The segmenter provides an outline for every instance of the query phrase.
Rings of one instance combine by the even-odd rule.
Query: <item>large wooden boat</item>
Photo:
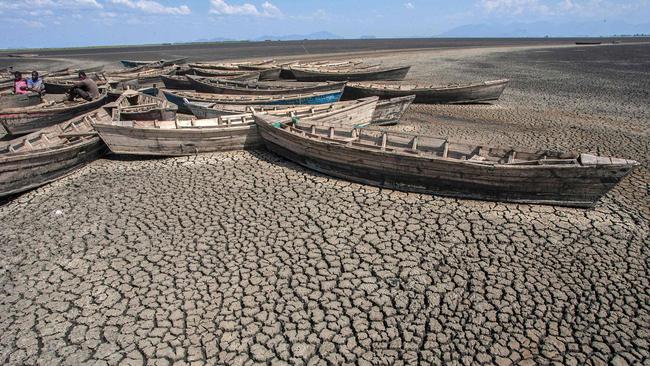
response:
[[[136,81],[140,84],[143,84],[159,82],[161,81],[161,76],[166,75],[174,75],[177,69],[173,66],[168,67],[145,69],[134,73],[106,74],[106,78],[112,83],[119,82],[132,81],[130,80]]]
[[[185,104],[194,116],[201,119],[214,118],[230,115],[248,113],[254,110],[271,114],[280,113],[286,109],[300,107],[299,105],[238,105],[222,104],[207,102],[192,101]],[[375,125],[392,125],[397,124],[416,96],[407,96],[385,100],[379,100],[376,106],[371,123]],[[317,108],[327,108],[328,104],[320,104],[322,105],[310,106]],[[351,101],[333,103],[342,105]],[[367,98],[362,98],[358,100],[367,100]],[[373,99],[378,97],[369,97]]]
[[[315,83],[285,82],[281,83],[273,82],[247,83],[217,79],[209,79],[193,76],[187,76],[194,90],[201,92],[221,94],[244,95],[269,95],[298,94],[325,91],[338,91],[342,92],[347,82],[327,82]]]
[[[243,66],[258,67],[262,67],[266,65],[272,65],[276,62],[273,60],[264,60],[262,61],[255,61],[233,62],[204,62],[190,63],[187,65],[191,68],[207,69],[216,70],[241,70]]]
[[[96,121],[109,117],[101,108],[87,114],[40,130],[4,143],[0,144],[0,196],[7,196],[28,190],[45,184],[60,178],[70,173],[107,152],[106,146],[96,134],[91,124],[92,119]]]
[[[211,77],[220,78],[224,77],[245,76],[253,77],[254,76],[259,80],[259,72],[255,71],[233,70],[218,70],[210,69],[190,68],[186,74],[187,75],[193,75],[207,77]]]
[[[410,95],[416,95],[414,103],[433,104],[456,103],[470,103],[492,101],[498,100],[509,82],[508,79],[496,80],[462,85],[458,84],[443,86],[415,85],[408,85],[377,83],[349,83],[346,86],[343,99],[356,99],[369,96],[379,96],[381,100]]]
[[[247,149],[261,147],[261,142],[252,112],[209,119],[164,121],[101,121],[94,126],[113,153],[121,154],[178,156],[209,152]],[[378,98],[374,97],[359,101],[313,106],[302,106],[273,112],[276,117],[290,116],[319,125],[350,126],[369,124]]]
[[[637,161],[584,154],[544,151],[528,151],[504,147],[490,147],[451,142],[444,138],[394,133],[364,128],[342,129],[313,127],[311,123],[259,114],[255,118],[261,135],[268,149],[292,161],[325,174],[365,184],[400,190],[463,198],[523,203],[547,204],[582,207],[591,207],[617,183],[638,165]]]
[[[185,90],[195,90],[194,87],[189,78],[188,75],[172,75],[168,76],[164,75],[160,77],[166,89]],[[230,76],[222,76],[217,80],[225,80],[229,82],[234,81],[240,82],[245,84],[257,82],[259,74],[255,73],[246,74]]]
[[[379,101],[373,115],[372,124],[380,126],[391,125],[397,124],[415,98],[415,94],[410,96],[398,97]]]
[[[33,106],[43,103],[43,101],[40,94],[31,92],[26,94],[18,94],[6,95],[0,96],[0,110],[12,108],[21,108]]]
[[[129,68],[133,68],[143,66],[148,66],[155,65],[164,67],[174,65],[180,65],[186,63],[189,58],[185,57],[181,58],[166,60],[151,60],[147,61],[129,60],[123,60],[119,61],[124,65],[122,66]]]
[[[176,117],[177,107],[165,99],[132,90],[127,90],[122,93],[115,102],[105,105],[105,108],[112,111],[112,120],[174,120]]]
[[[79,115],[98,108],[104,105],[107,101],[107,95],[105,91],[100,97],[91,101],[80,100],[71,101],[61,101],[44,103],[30,107],[22,108],[13,108],[0,110],[0,122],[9,135],[14,135],[25,134],[66,121]]]
[[[299,94],[291,94],[263,96],[237,95],[230,95],[181,91],[162,90],[165,97],[171,102],[177,105],[180,113],[192,113],[186,105],[186,101],[192,101],[209,102],[221,104],[227,104],[254,105],[258,104],[267,105],[295,105],[316,104],[333,103],[339,101],[342,93],[339,91],[329,91]]]
[[[410,65],[405,67],[389,68],[376,67],[358,68],[309,68],[291,67],[292,73],[296,80],[301,81],[357,81],[380,80],[403,80],[410,69]]]

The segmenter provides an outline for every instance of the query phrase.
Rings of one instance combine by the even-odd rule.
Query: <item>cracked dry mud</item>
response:
[[[171,159],[102,159],[57,182],[28,193],[0,207],[0,363],[53,365],[288,364],[499,364],[633,365],[650,363],[650,282],[648,270],[648,107],[637,94],[642,86],[648,95],[648,63],[622,68],[616,53],[603,55],[603,48],[582,48],[593,59],[604,58],[617,76],[607,80],[608,93],[577,98],[576,91],[591,91],[601,74],[576,60],[566,66],[555,62],[577,48],[545,50],[554,57],[534,50],[493,53],[486,51],[423,52],[408,55],[414,64],[414,78],[431,81],[509,76],[515,80],[497,105],[457,106],[414,106],[398,129],[443,134],[477,141],[591,150],[639,160],[643,166],[591,210],[469,201],[378,189],[331,178],[307,170],[265,151],[223,153]],[[385,56],[385,63],[397,62],[398,56]],[[439,119],[434,125],[427,116],[433,114]],[[594,100],[604,101],[592,109]]]

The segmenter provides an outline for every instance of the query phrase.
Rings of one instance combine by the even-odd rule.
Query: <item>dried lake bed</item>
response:
[[[590,210],[463,200],[387,190],[352,183],[315,173],[265,151],[236,152],[167,159],[127,159],[113,156],[98,160],[62,180],[24,194],[0,206],[0,361],[4,364],[122,364],[126,365],[211,364],[500,364],[634,365],[650,363],[650,278],[649,273],[650,185],[650,45],[645,43],[571,47],[498,47],[380,53],[366,59],[390,65],[414,64],[408,79],[436,84],[507,77],[513,80],[497,104],[444,106],[414,105],[393,130],[441,135],[472,142],[600,153],[640,161],[640,167]]]

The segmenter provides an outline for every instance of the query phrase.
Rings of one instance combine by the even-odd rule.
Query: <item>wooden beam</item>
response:
[[[383,131],[382,136],[381,149],[384,150],[386,149],[387,141],[387,133]]]
[[[447,158],[448,154],[448,151],[449,145],[448,141],[445,141],[443,144],[443,158]]]

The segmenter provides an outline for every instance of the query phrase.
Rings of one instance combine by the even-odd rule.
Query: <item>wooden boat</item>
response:
[[[13,135],[26,134],[73,118],[79,115],[98,108],[104,105],[107,101],[107,95],[105,91],[99,98],[91,101],[63,101],[44,103],[35,106],[23,108],[13,108],[0,110],[0,122],[9,135]]]
[[[166,75],[174,75],[176,71],[176,68],[172,66],[171,67],[147,69],[146,70],[128,74],[106,74],[106,76],[110,82],[121,82],[133,80],[137,80],[138,83],[142,84],[160,82],[161,76]]]
[[[577,45],[600,45],[603,43],[599,41],[578,41],[574,43]]]
[[[244,65],[240,66],[240,70],[257,71],[260,73],[259,78],[260,81],[275,81],[280,79],[280,74],[282,70],[281,67],[277,66],[270,64],[272,65]]]
[[[106,146],[96,134],[91,124],[92,119],[96,121],[109,117],[101,108],[85,115],[77,117],[68,121],[53,125],[24,136],[16,138],[0,145],[0,196],[7,196],[28,190],[45,184],[60,178],[70,173],[107,152]]]
[[[456,84],[452,85],[444,86],[412,85],[365,83],[349,83],[346,86],[343,99],[356,99],[369,96],[378,96],[382,99],[387,99],[415,94],[416,96],[414,103],[433,104],[454,103],[463,103],[493,101],[498,100],[504,90],[509,82],[508,79],[490,81],[461,85]]]
[[[45,89],[48,94],[64,94],[68,92],[79,80],[77,74],[72,76],[63,77],[55,78],[47,78],[43,80],[43,82]],[[93,79],[99,87],[100,86],[104,85],[108,82],[103,77],[103,75],[97,74],[92,74],[88,76]]]
[[[187,76],[194,90],[201,92],[221,94],[242,95],[269,95],[298,94],[334,90],[342,92],[347,82],[300,83],[262,83],[244,83],[235,81],[233,82],[227,80],[209,79],[193,76]]]
[[[187,65],[191,68],[207,69],[218,70],[240,70],[242,66],[261,66],[275,63],[274,60],[264,60],[262,61],[255,61],[233,62],[226,62],[228,63],[220,62],[206,62],[190,63]]]
[[[547,151],[529,151],[454,143],[443,138],[395,133],[364,128],[342,129],[312,127],[310,123],[258,114],[254,116],[260,133],[268,149],[292,161],[325,174],[365,184],[400,190],[463,198],[523,203],[547,204],[580,207],[591,207],[617,183],[639,165],[636,161],[582,154]]]
[[[147,61],[127,60],[123,60],[119,61],[126,67],[129,68],[133,68],[143,66],[147,66],[156,65],[164,67],[174,65],[178,65],[186,63],[188,58],[184,57],[185,58],[181,58],[166,60]]]
[[[370,97],[357,100],[313,105],[226,105],[207,102],[189,101],[186,104],[191,111],[193,115],[199,119],[206,119],[215,118],[232,115],[239,115],[253,112],[264,113],[275,115],[282,115],[292,111],[299,113],[307,111],[314,113],[319,113],[321,112],[353,105],[359,106],[363,103],[372,104],[372,108],[376,110],[378,103],[378,97]],[[363,125],[362,121],[356,121],[350,125]],[[331,124],[340,124],[340,122],[334,121],[330,121]],[[373,121],[369,120],[370,124]]]
[[[161,80],[167,89],[186,90],[195,90],[193,86],[188,77],[189,75],[177,76],[179,75],[172,75],[168,76],[165,75],[161,76]],[[217,79],[215,78],[214,80],[233,82],[235,81],[247,84],[257,82],[259,75],[258,73],[246,73],[246,74],[230,76],[222,76]]]
[[[379,101],[372,118],[372,124],[380,126],[397,124],[415,98],[415,94],[410,96],[398,97]]]
[[[105,105],[104,108],[112,111],[112,120],[174,120],[176,116],[177,107],[165,99],[153,96],[132,90],[127,90],[122,93],[115,102]]]
[[[307,68],[291,67],[292,73],[296,80],[301,81],[342,81],[346,80],[353,81],[384,80],[403,80],[410,69],[410,65],[405,67],[390,68],[372,67],[359,69],[333,68]]]
[[[248,113],[253,110],[272,114],[286,110],[286,109],[300,107],[299,105],[235,105],[211,103],[212,102],[187,101],[186,106],[194,116],[201,119],[214,118],[223,116]],[[379,100],[372,118],[371,124],[378,125],[392,125],[397,124],[416,96],[410,96],[394,98],[387,100]],[[318,108],[325,107],[329,104],[320,104],[322,105],[311,106]],[[350,103],[348,101],[337,103]],[[373,99],[378,97],[369,97]],[[359,100],[367,99],[366,97]]]
[[[256,75],[259,80],[259,72],[238,70],[237,71],[225,70],[199,69],[201,68],[190,68],[187,75],[193,75],[207,77],[214,77],[218,78],[225,77],[244,76],[247,75],[251,77]]]
[[[261,141],[251,112],[237,115],[225,116],[210,119],[163,121],[101,121],[94,126],[113,153],[121,154],[177,156],[219,151],[237,150],[261,147]],[[275,116],[294,116],[318,125],[327,125],[331,123],[338,125],[365,125],[369,123],[378,98],[374,97],[361,101],[338,103],[308,107],[302,106],[275,112]]]
[[[33,106],[37,105],[42,103],[43,101],[40,94],[31,92],[26,94],[14,94],[10,95],[0,96],[0,110],[12,108],[21,108]]]
[[[186,105],[186,100],[191,101],[209,102],[221,104],[246,104],[253,105],[258,104],[269,105],[295,105],[316,104],[333,103],[339,101],[342,93],[339,91],[329,91],[299,94],[272,95],[268,96],[232,95],[228,95],[208,93],[202,93],[183,91],[178,91],[162,90],[165,97],[171,102],[177,105],[180,113],[192,113]]]

